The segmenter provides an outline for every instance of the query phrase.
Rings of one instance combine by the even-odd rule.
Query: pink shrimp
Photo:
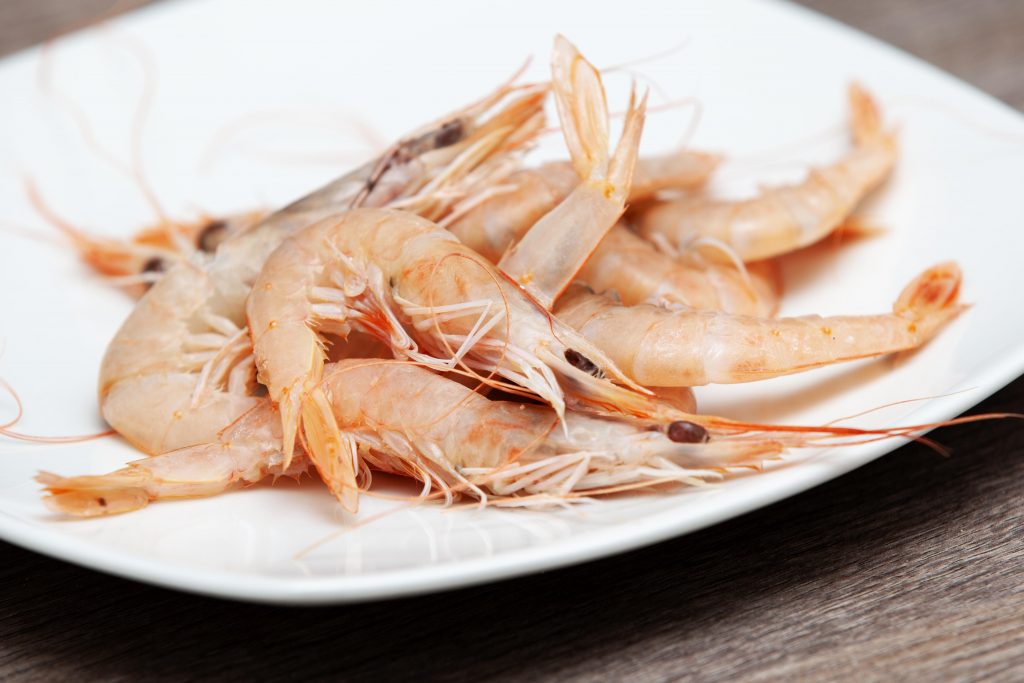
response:
[[[878,315],[766,319],[711,312],[674,311],[648,305],[625,307],[581,289],[574,290],[558,307],[555,313],[608,355],[632,379],[647,386],[695,386],[711,383],[749,382],[811,369],[824,365],[912,349],[925,344],[965,308],[957,302],[961,280],[960,269],[953,263],[943,263],[926,270],[903,289],[890,314]]]
[[[741,201],[719,201],[696,196],[652,202],[632,211],[632,219],[641,235],[648,237],[661,236],[678,249],[685,250],[696,238],[712,238],[731,247],[745,260],[758,260],[785,253],[818,241],[842,223],[860,200],[885,179],[896,161],[895,135],[883,129],[877,105],[868,93],[858,85],[850,85],[849,98],[854,148],[846,157],[824,168],[811,170],[809,177],[802,184],[768,189],[755,198]]]
[[[679,483],[692,485],[720,479],[725,468],[756,464],[778,455],[783,445],[775,439],[737,439],[724,434],[710,437],[676,425],[660,430],[645,422],[567,414],[565,429],[558,429],[559,416],[547,406],[489,400],[466,387],[411,363],[392,360],[351,359],[326,366],[322,393],[339,429],[344,451],[334,462],[317,462],[322,477],[336,495],[353,498],[369,483],[369,469],[387,471],[420,480],[450,501],[463,494],[501,505],[548,504],[615,490]],[[230,426],[214,441],[131,462],[125,467],[109,474],[67,477],[42,472],[37,478],[47,492],[44,502],[54,511],[82,518],[137,511],[153,501],[210,496],[272,477],[301,475],[310,465],[301,447],[290,461],[283,453],[279,418],[269,403],[263,403]],[[338,469],[350,469],[362,476],[339,480]]]
[[[244,310],[246,297],[268,255],[292,232],[357,201],[369,205],[400,202],[404,207],[429,213],[442,212],[453,184],[479,182],[491,163],[501,165],[498,156],[523,143],[542,125],[541,93],[535,89],[516,93],[504,85],[496,93],[402,140],[381,157],[275,213],[256,226],[221,244],[212,257],[179,262],[142,298],[109,345],[100,370],[99,395],[103,416],[119,433],[145,452],[158,453],[206,441],[260,401]]]

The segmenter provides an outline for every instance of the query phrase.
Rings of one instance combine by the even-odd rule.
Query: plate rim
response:
[[[798,474],[766,488],[759,488],[737,501],[727,498],[708,500],[708,508],[695,517],[673,523],[671,509],[647,514],[641,526],[619,525],[573,536],[550,544],[505,551],[495,555],[361,575],[277,577],[225,570],[188,567],[107,547],[49,529],[47,524],[0,510],[0,539],[25,549],[111,575],[174,590],[230,600],[285,605],[348,604],[414,596],[490,583],[596,560],[677,538],[781,501],[842,476],[900,448],[895,442],[879,442],[857,447],[841,447],[827,468],[803,466],[789,470]],[[839,31],[931,75],[943,84],[967,93],[980,102],[1018,121],[1024,121],[1024,114],[1002,100],[920,58],[881,39],[810,8],[782,0],[770,0],[773,10],[815,22],[831,31]],[[931,423],[951,419],[983,401],[1017,379],[1024,371],[1024,346],[990,361],[967,391],[922,404],[897,422]],[[113,20],[131,24],[140,16],[174,11],[175,3],[148,5]],[[38,44],[8,54],[1,60],[5,65],[32,58],[41,49]],[[81,35],[86,29],[70,35]]]

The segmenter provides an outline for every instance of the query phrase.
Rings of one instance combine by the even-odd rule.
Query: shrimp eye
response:
[[[464,134],[464,128],[461,120],[454,120],[444,123],[435,136],[435,147],[440,148],[447,147],[460,141]]]
[[[227,231],[227,223],[222,220],[216,220],[207,224],[200,232],[197,241],[197,245],[200,250],[207,253],[213,253],[225,239]]]
[[[166,265],[163,259],[159,257],[153,257],[146,262],[143,267],[141,273],[158,272],[164,272],[166,268]]]
[[[582,354],[572,349],[567,349],[564,354],[567,361],[576,368],[595,377],[601,377],[602,373],[599,367]]]
[[[668,437],[671,441],[679,443],[706,443],[709,439],[707,430],[703,427],[692,422],[679,420],[669,424],[666,431]]]

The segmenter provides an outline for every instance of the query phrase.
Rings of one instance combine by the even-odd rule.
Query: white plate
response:
[[[386,140],[477,96],[508,75],[527,54],[537,55],[528,75],[542,78],[552,34],[564,31],[598,66],[625,62],[682,44],[682,48],[638,67],[673,98],[696,97],[704,106],[694,144],[726,151],[737,160],[723,175],[724,191],[750,191],[758,180],[799,176],[806,161],[827,159],[843,150],[844,88],[851,77],[870,85],[900,129],[902,157],[897,173],[864,212],[888,229],[882,237],[813,250],[788,260],[785,313],[856,313],[886,310],[906,280],[933,262],[955,257],[966,271],[965,299],[976,305],[923,351],[908,358],[862,363],[758,384],[698,392],[705,409],[749,419],[816,423],[902,399],[965,391],[945,398],[900,405],[858,420],[861,425],[922,423],[952,417],[1013,379],[1024,369],[1024,317],[1017,312],[1024,285],[1021,180],[1024,176],[1024,124],[1019,114],[902,53],[798,8],[763,2],[653,3],[592,2],[578,5],[527,0],[505,15],[473,3],[339,3],[311,0],[276,4],[220,0],[159,5],[115,23],[115,29],[73,36],[55,51],[53,80],[62,94],[41,95],[37,81],[38,50],[17,55],[0,66],[0,178],[2,355],[0,373],[18,389],[28,409],[20,428],[29,433],[74,434],[102,429],[94,401],[95,375],[103,348],[132,303],[92,275],[60,244],[9,233],[12,226],[38,236],[54,236],[26,202],[19,179],[28,171],[58,212],[96,230],[122,235],[153,218],[135,187],[85,144],[68,99],[87,115],[97,139],[123,158],[129,155],[133,110],[143,79],[124,37],[146,44],[158,78],[143,148],[147,173],[162,202],[178,217],[201,207],[214,213],[287,201],[371,153],[364,122]],[[110,471],[138,454],[117,439],[62,446],[3,442],[0,456],[0,537],[40,552],[126,577],[195,592],[267,602],[330,603],[404,595],[483,582],[596,558],[680,535],[792,495],[870,461],[899,445],[893,442],[812,455],[796,465],[698,490],[624,497],[559,512],[419,508],[398,510],[359,526],[343,518],[332,498],[317,485],[260,487],[210,499],[152,505],[139,513],[92,521],[62,521],[45,512],[31,477],[39,468],[67,474]],[[652,117],[645,148],[666,150],[681,138],[691,111],[680,108]],[[612,107],[623,106],[629,76],[608,75]],[[367,498],[360,519],[366,521],[396,506]],[[7,397],[0,399],[0,416],[14,411]],[[557,154],[558,138],[552,135],[546,154]]]

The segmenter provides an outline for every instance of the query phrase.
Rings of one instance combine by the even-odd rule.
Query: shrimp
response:
[[[582,180],[563,201],[542,217],[498,262],[499,267],[547,309],[571,280],[624,210],[645,117],[646,95],[637,106],[631,94],[621,138],[613,155],[608,155],[608,108],[599,72],[560,34],[556,37],[552,60],[552,87],[564,134],[576,172]]]
[[[216,433],[260,401],[262,389],[257,385],[245,315],[245,299],[266,258],[287,235],[321,217],[359,202],[369,205],[400,202],[412,210],[443,211],[446,193],[460,182],[481,182],[491,167],[542,126],[541,93],[529,89],[502,104],[511,87],[504,86],[490,96],[401,141],[382,156],[275,213],[256,226],[221,244],[212,257],[178,262],[142,298],[109,345],[100,369],[99,392],[101,411],[108,424],[146,453],[161,453],[211,440]],[[482,118],[497,105],[497,110],[487,119]]]
[[[649,238],[659,235],[681,251],[697,238],[712,238],[733,248],[744,261],[763,259],[785,253],[818,241],[842,223],[861,199],[885,179],[896,161],[895,135],[883,129],[877,104],[865,90],[854,84],[849,87],[849,102],[854,148],[846,157],[827,167],[812,170],[804,182],[797,185],[767,189],[756,198],[740,201],[721,201],[692,196],[653,202],[632,211],[632,218],[640,234]]]
[[[542,398],[564,416],[567,390],[572,403],[648,414],[665,412],[645,394],[607,382],[605,376],[632,384],[604,355],[573,330],[559,322],[499,270],[434,223],[416,215],[396,210],[361,208],[318,222],[285,241],[268,259],[248,299],[248,316],[259,379],[280,407],[286,455],[290,455],[301,419],[311,458],[320,468],[335,460],[339,437],[320,385],[324,366],[326,333],[345,337],[352,328],[370,334],[388,344],[394,353],[444,371],[463,363],[482,373],[494,373]]]
[[[609,159],[607,152],[607,107],[599,74],[567,40],[556,38],[552,83],[573,165],[560,162],[512,174],[506,183],[509,189],[487,188],[481,197],[470,198],[442,223],[472,249],[495,262],[547,307],[582,265],[581,277],[599,289],[617,291],[626,303],[676,303],[696,309],[716,309],[725,305],[730,312],[759,314],[774,310],[778,298],[764,278],[750,276],[728,265],[670,258],[614,223],[624,208],[626,193],[634,202],[667,187],[695,186],[705,181],[719,160],[711,154],[685,153],[652,160],[635,160],[636,137],[640,136],[641,112],[630,110],[636,125],[627,125],[615,154]],[[630,169],[635,161],[634,182],[630,186]]]
[[[551,355],[553,324],[544,312],[624,209],[623,184],[628,187],[643,121],[644,103],[629,107],[622,140],[611,161],[607,153],[607,108],[598,74],[563,37],[557,37],[552,70],[563,127],[582,175],[590,179],[538,222],[498,270],[433,223],[402,213],[356,210],[310,227],[284,243],[267,261],[249,299],[248,314],[260,380],[281,408],[286,455],[291,452],[301,419],[308,424],[306,435],[314,462],[334,458],[325,451],[338,434],[318,387],[324,363],[322,331],[344,336],[353,328],[379,335],[398,355],[451,367],[465,356],[486,372],[494,372],[534,392],[564,414],[564,394],[551,370],[551,360],[579,373],[563,356]],[[530,257],[546,239],[573,245],[574,252],[552,248],[555,259]],[[419,329],[418,341],[406,333],[394,310],[395,302]],[[607,402],[611,384],[584,390]],[[529,295],[508,286],[507,277],[515,278]],[[440,313],[452,329],[446,333],[434,313]],[[494,328],[508,312],[504,335]],[[578,230],[587,230],[588,238],[572,239]],[[611,375],[623,380],[620,372],[608,366]],[[619,397],[629,403],[641,394]],[[426,356],[418,347],[426,343]],[[564,342],[553,340],[569,352]]]
[[[611,230],[578,274],[578,279],[597,292],[613,292],[621,303],[628,306],[644,303],[697,310],[716,310],[739,315],[771,316],[777,310],[780,294],[778,267],[774,262],[766,261],[743,264],[726,263],[705,259],[692,250],[673,257],[657,249],[653,245],[620,224]]]
[[[330,366],[324,374],[323,390],[341,433],[361,446],[370,467],[419,479],[447,495],[460,491],[480,499],[540,496],[559,501],[611,486],[664,483],[670,481],[694,484],[721,478],[720,468],[759,462],[782,452],[781,442],[770,438],[745,440],[708,434],[699,428],[684,435],[682,425],[660,428],[643,421],[568,413],[562,419],[549,406],[490,400],[457,383],[408,362],[349,359]]]
[[[913,349],[925,344],[965,308],[958,300],[962,274],[956,264],[947,261],[925,271],[906,286],[894,304],[892,314],[830,317],[811,316],[775,319],[735,316],[723,313],[674,311],[648,305],[625,307],[577,287],[563,299],[555,313],[603,351],[632,379],[647,386],[697,386],[709,383],[733,383],[754,381],[799,372],[829,364]]]
[[[301,453],[286,466],[280,448],[280,421],[270,402],[263,401],[221,432],[217,441],[180,449],[130,462],[126,467],[109,474],[68,477],[42,472],[35,479],[50,493],[43,500],[52,511],[80,517],[91,517],[129,512],[144,507],[153,500],[212,496],[240,486],[256,483],[268,477],[290,476],[297,478],[309,468],[309,462]]]
[[[351,359],[326,366],[322,383],[325,399],[347,445],[352,469],[361,471],[363,484],[337,480],[335,471],[321,469],[321,475],[337,496],[339,487],[353,486],[353,496],[369,483],[369,468],[407,476],[421,481],[451,502],[459,493],[505,505],[568,501],[613,487],[643,487],[668,483],[695,484],[721,479],[724,467],[757,464],[780,453],[783,444],[772,439],[752,440],[713,436],[677,425],[658,430],[643,422],[567,414],[565,431],[557,428],[559,417],[548,406],[489,400],[465,386],[411,363],[393,360]],[[153,501],[214,495],[271,477],[301,475],[309,464],[300,447],[289,464],[283,453],[279,419],[270,404],[265,402],[228,428],[215,441],[132,462],[124,468],[106,475],[65,477],[43,472],[36,478],[46,488],[45,504],[55,511],[80,518],[135,511]]]

